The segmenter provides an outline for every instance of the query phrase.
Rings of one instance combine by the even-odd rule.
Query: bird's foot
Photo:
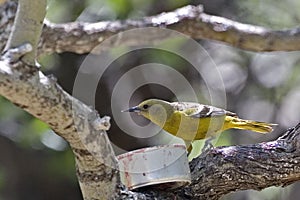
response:
[[[207,139],[206,139],[203,147],[201,151],[204,152],[214,147],[212,143],[212,142],[215,138],[216,137],[211,137]]]

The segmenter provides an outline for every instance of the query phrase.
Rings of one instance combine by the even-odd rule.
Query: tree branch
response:
[[[57,24],[46,22],[43,31],[39,46],[39,54],[48,53],[74,52],[79,54],[88,53],[96,46],[113,35],[131,29],[143,27],[155,27],[166,28],[178,31],[187,35],[194,39],[209,39],[222,42],[245,50],[256,51],[295,51],[300,50],[300,27],[286,30],[271,30],[263,27],[240,23],[221,17],[210,15],[203,12],[202,6],[187,6],[171,12],[167,12],[156,16],[149,17],[145,17],[139,20],[109,21],[94,23],[89,23],[77,22],[62,24]],[[105,50],[122,44],[127,45],[143,45],[156,43],[170,37],[169,35],[156,35],[152,32],[151,36],[146,36],[134,35],[130,38],[118,38],[118,40],[108,46],[103,46],[101,50]],[[6,14],[9,7],[14,7],[14,4],[9,1],[3,6],[5,12],[0,12],[0,18],[5,18]],[[8,31],[5,31],[0,38],[0,48],[6,41]],[[9,23],[3,23],[3,30],[9,29]]]
[[[5,50],[20,46],[22,44],[29,43],[33,46],[32,51],[24,55],[23,60],[29,64],[34,65],[37,52],[37,47],[40,37],[42,30],[43,21],[46,14],[46,7],[47,1],[45,0],[34,1],[28,0],[19,0],[18,3],[19,3],[17,12],[13,27],[5,48]]]
[[[20,48],[9,50],[1,57],[0,64],[0,94],[24,110],[46,123],[59,135],[68,141],[75,155],[78,179],[85,199],[110,199],[116,192],[116,186],[119,181],[118,165],[108,138],[105,131],[109,128],[109,122],[107,117],[99,119],[98,113],[68,94],[58,85],[53,77],[46,77],[37,68],[20,61],[13,63],[11,59],[17,57],[10,55],[16,53],[21,56],[17,49],[24,49],[23,45]]]
[[[56,133],[64,138],[70,145],[74,153],[78,179],[84,199],[108,199],[113,197],[116,193],[117,185],[120,181],[117,161],[105,131],[109,128],[109,117],[99,118],[98,113],[74,98],[61,89],[53,77],[46,77],[39,71],[39,67],[35,65],[36,51],[45,15],[46,1],[38,1],[20,0],[18,6],[17,15],[5,52],[0,59],[0,94],[21,108],[49,125]],[[11,22],[8,17],[7,19],[4,24]],[[5,9],[6,13],[10,9]]]
[[[252,51],[293,51],[300,50],[300,28],[296,28],[288,30],[280,30],[276,31],[267,29],[262,27],[239,23],[225,18],[206,14],[202,10],[202,6],[187,6],[171,12],[163,13],[159,15],[151,17],[146,17],[140,20],[134,20],[116,21],[92,23],[87,23],[77,22],[65,24],[55,24],[47,22],[42,35],[42,39],[40,45],[40,51],[45,53],[60,52],[74,52],[79,54],[88,53],[96,46],[111,36],[120,32],[136,28],[147,27],[155,27],[166,28],[180,32],[194,39],[209,39],[224,42],[235,47]],[[165,39],[170,38],[170,35],[161,35],[155,32],[150,35],[136,35],[132,34],[130,38],[120,36],[116,42],[104,46],[99,51],[104,50],[121,45],[143,45],[156,43]]]
[[[300,169],[299,165],[300,161],[300,122],[296,127],[288,130],[279,138],[275,141],[243,146],[219,147],[204,153],[198,158],[192,161],[190,164],[193,180],[190,188],[195,195],[201,199],[217,199],[223,195],[234,191],[250,189],[259,190],[272,186],[283,186],[283,187],[300,180]]]

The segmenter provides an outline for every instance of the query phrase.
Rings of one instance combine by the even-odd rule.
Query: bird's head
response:
[[[149,99],[140,103],[139,105],[135,106],[123,111],[124,112],[135,112],[143,116],[148,119],[157,124],[161,124],[165,122],[172,113],[173,112],[173,108],[171,104],[169,102],[157,99]]]

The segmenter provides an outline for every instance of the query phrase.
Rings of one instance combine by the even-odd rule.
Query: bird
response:
[[[277,124],[241,119],[238,117],[236,113],[228,111],[224,109],[198,103],[194,102],[170,102],[158,99],[148,99],[135,106],[121,112],[133,112],[143,116],[169,133],[184,140],[189,154],[192,150],[192,146],[191,143],[196,140],[200,140],[212,137],[216,137],[218,133],[220,133],[228,129],[239,129],[248,130],[260,133],[268,133],[273,131],[273,126],[276,126]]]

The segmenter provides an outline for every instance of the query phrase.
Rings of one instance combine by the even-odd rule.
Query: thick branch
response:
[[[216,148],[204,153],[198,158],[192,161],[190,164],[192,171],[193,182],[190,186],[190,188],[195,195],[201,199],[217,199],[221,196],[234,191],[250,189],[259,190],[272,186],[286,186],[299,180],[300,180],[300,169],[299,165],[300,161],[300,123],[294,128],[289,130],[281,137],[275,141],[251,145],[226,147]]]
[[[46,4],[46,0],[38,1],[20,0],[18,5],[17,16],[6,46],[6,50],[0,59],[0,94],[29,113],[46,123],[58,134],[68,141],[75,155],[77,175],[84,199],[109,199],[113,197],[116,191],[119,180],[118,165],[111,146],[105,131],[109,126],[109,117],[99,119],[97,112],[72,97],[62,90],[53,77],[47,77],[43,75],[35,64],[36,53],[45,14]],[[5,24],[11,21],[7,18]]]
[[[271,30],[263,27],[240,23],[221,17],[209,15],[203,12],[202,6],[187,6],[171,12],[163,13],[159,15],[151,17],[146,17],[139,20],[112,21],[93,23],[86,23],[78,22],[62,24],[54,24],[47,21],[43,30],[42,37],[39,46],[39,54],[58,52],[72,52],[80,54],[84,53],[88,53],[96,46],[111,36],[118,33],[135,28],[144,27],[157,27],[166,28],[178,31],[187,35],[194,39],[209,39],[224,42],[230,45],[243,49],[253,51],[295,51],[300,50],[300,27],[286,30]],[[132,35],[132,38],[126,38],[118,37],[118,41],[102,47],[103,50],[120,45],[140,45],[151,44],[159,42],[170,37],[169,35],[157,35],[151,32],[151,36]],[[0,14],[0,18],[5,19],[9,9],[12,10],[15,5],[9,1],[5,5],[0,8],[4,10]],[[8,31],[5,31],[0,38],[0,49],[2,49],[7,37]],[[2,30],[8,30],[10,23],[0,24]]]
[[[277,31],[270,30],[262,27],[239,23],[225,18],[206,14],[202,12],[202,6],[187,6],[176,10],[151,17],[146,17],[140,20],[131,20],[93,23],[85,23],[77,22],[65,24],[54,24],[47,22],[42,35],[42,39],[40,45],[40,51],[49,53],[54,52],[63,52],[88,53],[96,46],[114,34],[131,29],[143,27],[156,27],[172,29],[185,34],[194,39],[210,39],[224,42],[228,44],[242,49],[254,51],[291,51],[300,50],[300,28]],[[131,37],[119,35],[116,41],[104,46],[98,50],[103,50],[121,45],[143,45],[152,44],[170,38],[170,35],[161,35],[154,32],[148,35],[141,35],[132,33]]]
[[[116,192],[116,187],[119,180],[118,165],[108,138],[104,129],[109,128],[108,119],[104,118],[100,119],[96,111],[90,108],[63,91],[54,78],[50,77],[46,77],[40,72],[36,66],[28,65],[21,61],[15,63],[11,63],[11,58],[15,58],[14,54],[21,56],[18,49],[22,52],[29,49],[22,47],[9,50],[1,57],[0,64],[0,94],[24,110],[46,123],[59,135],[66,139],[69,143],[75,155],[77,174],[83,195],[85,199],[108,199],[114,196]]]
[[[130,199],[139,198],[149,199],[157,198],[172,199],[218,199],[222,196],[231,192],[250,189],[259,190],[272,186],[286,186],[300,180],[300,123],[294,128],[290,129],[281,137],[274,141],[251,145],[223,147],[214,148],[205,152],[191,162],[190,166],[192,173],[192,183],[185,188],[174,191],[162,191],[150,189],[142,189],[138,192],[134,193],[124,190],[123,197],[128,193],[126,198]]]

